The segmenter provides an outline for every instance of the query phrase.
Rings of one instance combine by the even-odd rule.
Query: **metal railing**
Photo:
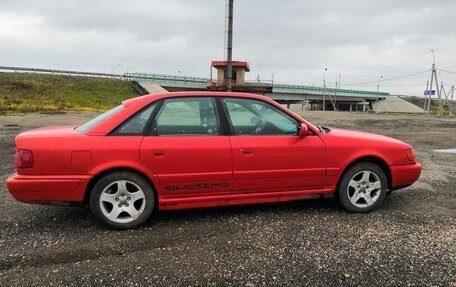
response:
[[[306,93],[323,94],[325,93],[329,95],[339,94],[361,95],[378,96],[382,97],[389,96],[389,93],[384,92],[380,92],[345,89],[339,89],[298,85],[275,84],[262,82],[247,81],[244,86],[261,87],[271,87],[273,92],[280,92],[289,91],[299,93]],[[197,87],[206,88],[210,80],[209,78],[197,77],[180,76],[160,74],[136,73],[129,73],[124,75],[130,79],[138,81],[148,81],[165,84],[174,83],[185,84],[192,87]]]
[[[18,73],[29,73],[46,74],[63,75],[72,76],[95,77],[109,78],[118,79],[125,79],[125,76],[121,74],[104,73],[88,72],[79,71],[63,70],[52,69],[32,68],[24,67],[4,66],[0,66],[0,70]]]
[[[337,94],[343,94],[366,95],[379,96],[383,97],[391,95],[385,92],[379,92],[359,90],[345,89],[341,89],[318,87],[309,86],[293,85],[278,84],[274,84],[273,91],[284,90],[303,91],[316,93],[321,94],[325,93],[330,95]]]
[[[141,81],[148,81],[162,83],[180,83],[189,84],[204,85],[206,88],[211,79],[201,77],[197,77],[181,76],[161,74],[141,73],[127,73],[123,75],[130,80]]]

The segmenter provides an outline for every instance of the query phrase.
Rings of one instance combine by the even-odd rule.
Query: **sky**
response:
[[[423,95],[433,59],[432,48],[435,52],[437,68],[456,72],[456,39],[455,0],[380,0],[324,0],[316,1],[280,0],[234,0],[234,17],[233,60],[248,61],[252,71],[246,75],[248,80],[271,81],[273,73],[275,83],[281,83],[322,86],[325,68],[327,86],[334,86],[340,73],[340,87],[375,91],[381,76],[380,90],[394,94]],[[92,1],[58,0],[0,0],[0,65],[118,73],[141,72],[209,77],[211,60],[224,60],[225,0],[219,0],[137,0],[133,1],[103,0]],[[456,73],[438,71],[438,77],[448,89],[456,79]],[[388,80],[410,74],[404,78]]]

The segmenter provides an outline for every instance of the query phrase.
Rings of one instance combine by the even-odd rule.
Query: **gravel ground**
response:
[[[123,232],[106,230],[82,208],[28,205],[17,202],[7,192],[4,184],[0,185],[0,286],[91,286],[208,285],[259,286],[267,285],[356,286],[456,286],[456,202],[454,194],[456,186],[456,155],[434,153],[433,148],[456,148],[456,121],[418,116],[361,114],[357,113],[305,112],[304,116],[314,122],[329,126],[370,131],[395,137],[414,145],[423,170],[420,180],[411,187],[395,192],[387,197],[381,209],[369,214],[350,214],[342,210],[331,200],[306,200],[288,203],[253,206],[218,208],[172,212],[160,212],[142,228]],[[73,112],[62,115],[50,115],[0,116],[0,181],[4,182],[13,171],[14,136],[21,131],[32,127],[83,122],[94,114]]]

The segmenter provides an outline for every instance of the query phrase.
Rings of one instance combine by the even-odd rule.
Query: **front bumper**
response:
[[[420,177],[421,171],[421,164],[417,163],[413,164],[396,166],[390,166],[391,173],[392,179],[392,186],[393,190],[399,188],[408,186],[414,183]]]
[[[19,201],[29,203],[43,203],[66,202],[83,202],[85,191],[91,176],[76,175],[78,176],[50,176],[42,175],[38,176],[22,175],[15,173],[7,179],[7,187],[12,196]]]

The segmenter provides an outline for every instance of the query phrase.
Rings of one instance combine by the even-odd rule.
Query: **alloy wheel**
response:
[[[368,170],[364,170],[355,174],[350,180],[347,187],[347,191],[348,197],[351,203],[355,206],[360,208],[364,208],[368,207],[372,205],[377,201],[380,196],[381,192],[381,182],[379,176],[375,172]]]
[[[117,223],[128,223],[133,221],[141,215],[144,211],[146,203],[146,199],[145,194],[141,187],[132,181],[124,180],[119,180],[111,183],[104,188],[100,196],[99,202],[101,210],[104,216],[110,220]]]

